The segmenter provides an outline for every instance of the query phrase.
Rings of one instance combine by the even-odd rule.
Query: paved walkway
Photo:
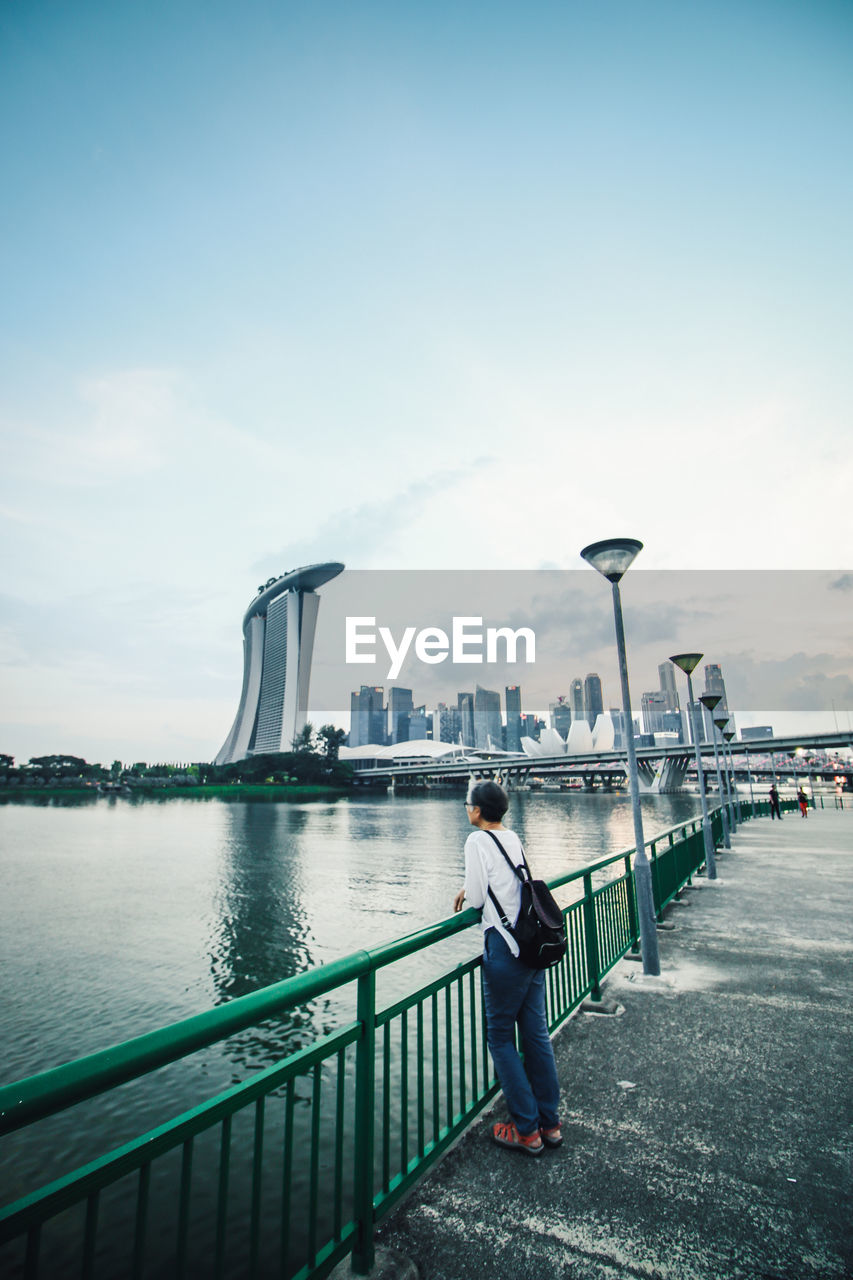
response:
[[[638,964],[623,960],[608,978],[604,995],[623,1009],[619,1016],[576,1015],[554,1041],[564,1095],[564,1146],[536,1160],[496,1148],[488,1139],[491,1122],[505,1114],[500,1100],[384,1224],[377,1245],[414,1261],[421,1280],[614,1280],[625,1276],[669,1280],[823,1280],[853,1275],[853,1216],[851,1212],[853,995],[853,811],[817,810],[807,818],[759,819],[738,829],[731,852],[719,855],[719,881],[700,880],[668,914],[676,928],[660,932],[662,977],[645,979]]]

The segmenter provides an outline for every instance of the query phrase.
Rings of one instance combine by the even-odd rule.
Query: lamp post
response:
[[[743,820],[739,795],[737,791],[735,768],[731,743],[735,736],[734,730],[727,730],[722,734],[728,749],[731,784],[731,791],[733,802],[733,823],[735,812],[737,816],[737,823],[742,823]]]
[[[725,727],[728,723],[728,717],[720,717],[714,720],[714,724],[720,735],[720,745],[722,756],[722,766],[725,780],[726,792],[726,802],[728,806],[729,824],[731,835],[736,831],[737,824],[735,820],[735,814],[733,798],[733,788],[730,770],[729,759],[726,753]]]
[[[637,766],[628,678],[626,651],[619,582],[643,546],[637,539],[618,538],[600,541],[586,546],[579,554],[611,583],[628,762],[628,768],[635,839],[634,874],[643,969],[645,974],[659,975],[660,969],[651,869],[646,853],[640,804]]]
[[[747,769],[750,792],[750,817],[755,818],[755,802],[749,750],[746,747],[744,751]]]
[[[701,803],[707,875],[709,879],[717,879],[714,848],[706,795],[699,740],[698,711],[694,701],[691,675],[703,655],[699,653],[685,653],[671,656],[670,660],[686,674],[688,687],[688,704],[691,714],[698,783]]]
[[[729,816],[727,810],[727,802],[728,798],[724,788],[717,743],[717,722],[712,718],[712,736],[714,752],[714,757],[720,802],[724,846],[727,850],[731,848]],[[721,699],[721,694],[702,694],[698,700],[712,713]]]

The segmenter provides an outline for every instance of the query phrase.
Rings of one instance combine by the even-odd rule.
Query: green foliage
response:
[[[303,750],[258,755],[223,766],[204,766],[204,781],[210,783],[240,782],[258,785],[270,780],[277,784],[292,782],[309,785],[326,785],[347,786],[351,781],[352,771],[350,766],[312,751]]]
[[[31,779],[47,780],[78,778],[99,780],[109,775],[99,763],[89,764],[82,758],[66,754],[31,757],[25,770]]]
[[[324,745],[324,754],[329,761],[338,761],[340,747],[346,739],[347,735],[344,730],[336,727],[332,724],[327,724],[320,728],[317,735]]]
[[[309,721],[296,736],[293,740],[292,745],[293,751],[299,753],[312,752],[314,748],[314,741],[315,735],[313,726]]]

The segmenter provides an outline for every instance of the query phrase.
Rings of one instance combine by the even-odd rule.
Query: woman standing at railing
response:
[[[546,1146],[559,1146],[562,1141],[558,1115],[559,1086],[546,1019],[544,970],[527,967],[518,957],[518,944],[503,927],[497,910],[489,894],[490,888],[509,920],[517,919],[521,902],[520,883],[488,832],[495,832],[505,852],[514,865],[522,864],[523,852],[519,837],[501,824],[509,804],[506,791],[496,782],[484,781],[471,786],[466,804],[469,821],[474,828],[465,845],[465,886],[454,898],[454,911],[461,911],[464,904],[481,910],[484,940],[483,979],[488,1045],[512,1121],[496,1124],[491,1133],[497,1144],[535,1156],[541,1155]],[[524,1052],[523,1064],[515,1046],[515,1024],[520,1030]]]

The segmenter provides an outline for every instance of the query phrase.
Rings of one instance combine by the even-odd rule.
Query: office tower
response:
[[[627,748],[624,737],[624,716],[622,710],[617,708],[610,708],[609,712],[614,728],[614,750],[626,750]]]
[[[453,744],[458,743],[461,723],[460,713],[456,707],[449,706],[440,701],[432,717],[433,727],[433,740]]]
[[[589,673],[586,677],[584,683],[584,701],[585,717],[591,729],[595,726],[597,716],[603,712],[603,701],[601,681],[597,673]]]
[[[359,693],[351,693],[351,722],[348,743],[349,747],[369,745],[382,746],[386,744],[386,708],[384,704],[384,687],[361,686]]]
[[[457,703],[460,716],[460,729],[463,746],[473,747],[475,743],[474,718],[474,694],[469,692],[459,692]]]
[[[535,714],[529,713],[522,716],[521,735],[538,741],[540,730],[541,723],[538,719]]]
[[[668,660],[658,665],[660,691],[666,695],[667,700],[666,711],[679,711],[679,702],[675,674],[675,665]]]
[[[260,587],[243,618],[244,656],[243,684],[236,717],[226,740],[215,759],[216,765],[224,765],[254,755],[287,751],[306,724],[311,663],[319,600],[316,589],[342,572],[343,563],[327,562],[290,571]]]
[[[493,746],[500,747],[502,735],[501,709],[499,692],[487,690],[477,684],[474,696],[474,745],[479,749],[487,748],[490,741]]]
[[[560,695],[555,702],[550,704],[549,709],[551,727],[555,729],[565,741],[568,735],[572,720],[572,712],[570,702],[564,695]]]
[[[663,718],[669,709],[667,692],[644,692],[641,697],[642,722],[646,733],[651,734],[663,732]]]
[[[571,684],[569,697],[572,720],[578,720],[585,719],[584,696],[583,682],[579,678],[575,678]]]
[[[706,731],[704,715],[705,707],[698,701],[687,706],[690,741],[692,744],[696,739],[701,744],[710,740]],[[698,724],[698,733],[696,728]]]
[[[408,718],[409,722],[408,741],[425,740],[429,735],[427,730],[431,730],[431,717],[427,717],[426,707],[423,705],[413,709]]]
[[[505,745],[507,751],[516,752],[521,752],[521,690],[519,685],[505,687],[506,722]]]
[[[389,721],[389,739],[392,744],[408,740],[408,718],[413,709],[413,699],[412,690],[394,686],[389,691],[388,705]]]
[[[735,721],[728,707],[725,684],[719,664],[709,664],[704,667],[705,679],[705,693],[719,695],[721,699],[712,713],[706,712],[706,732],[709,740],[711,740],[711,729],[713,720],[725,717],[729,720],[726,731],[736,732]]]

